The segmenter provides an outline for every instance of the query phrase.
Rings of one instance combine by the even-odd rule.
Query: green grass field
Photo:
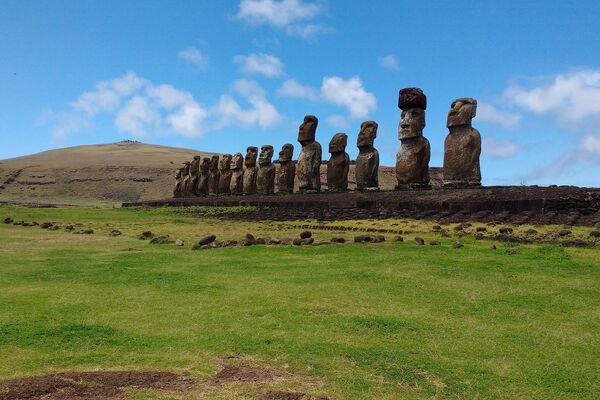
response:
[[[475,240],[471,235],[460,238],[466,247],[454,250],[451,245],[456,238],[441,238],[430,231],[432,223],[416,221],[356,221],[337,224],[361,226],[397,226],[408,231],[403,243],[389,240],[380,244],[351,244],[319,246],[254,246],[191,251],[191,242],[211,232],[221,239],[241,239],[247,231],[259,236],[296,237],[301,230],[289,228],[293,223],[255,223],[194,217],[176,210],[0,208],[0,218],[10,216],[16,220],[54,221],[61,225],[79,223],[96,231],[94,235],[76,235],[67,232],[0,224],[0,381],[61,371],[112,370],[160,370],[190,373],[199,384],[192,392],[166,395],[143,391],[132,395],[136,399],[163,398],[256,399],[269,387],[343,399],[597,399],[600,392],[600,248],[567,248],[549,245],[520,245],[518,254],[510,255],[504,250],[510,245]],[[236,355],[230,362],[272,367],[291,373],[291,378],[259,385],[211,385],[205,382],[216,373],[225,355]],[[151,245],[136,238],[144,229],[185,240],[186,246]],[[411,239],[416,235],[442,241],[440,246],[417,246]],[[332,238],[333,232],[313,231],[318,240]],[[117,238],[107,235],[115,227],[124,233]]]

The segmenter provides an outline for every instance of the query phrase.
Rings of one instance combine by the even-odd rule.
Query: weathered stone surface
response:
[[[293,240],[292,244],[297,246],[306,245],[310,245],[314,243],[314,238],[310,237],[312,238],[304,238],[306,239],[298,238]]]
[[[169,244],[174,243],[174,241],[170,239],[169,235],[161,235],[163,236],[158,236],[151,239],[149,243],[152,244]]]
[[[256,162],[258,154],[258,148],[253,146],[248,147],[244,162],[243,185],[243,194],[249,195],[256,193],[256,185],[257,171]]]
[[[7,217],[4,219],[4,223],[7,224],[11,224],[15,221],[10,217]]]
[[[109,234],[109,236],[114,236],[112,237],[121,236],[122,234],[122,232],[120,230],[116,229],[112,229]]]
[[[481,137],[479,131],[473,128],[471,123],[476,114],[477,100],[470,98],[461,98],[454,101],[448,114],[447,123],[449,133],[445,140],[444,147],[444,158],[443,171],[444,186],[449,187],[480,186],[481,184],[480,159],[481,149]]]
[[[412,88],[400,90],[399,106],[402,110],[401,119],[398,132],[401,142],[401,146],[396,158],[396,176],[398,183],[397,189],[424,188],[428,188],[430,184],[429,168],[430,152],[430,146],[429,142],[423,135],[423,130],[425,126],[425,119],[426,97],[420,89]]]
[[[343,237],[334,237],[329,240],[333,243],[345,243],[346,241],[347,240]]]
[[[182,167],[177,170],[176,177],[176,181],[175,186],[173,192],[173,197],[177,198],[179,197],[183,197],[183,188],[182,183],[183,185],[185,167]]]
[[[222,154],[219,164],[219,179],[218,190],[219,194],[229,194],[232,175],[231,165],[232,159],[232,154]]]
[[[374,121],[366,121],[361,124],[359,135],[358,133],[357,146],[359,149],[359,154],[356,160],[355,172],[357,189],[361,191],[366,190],[379,190],[378,178],[379,164],[379,153],[374,147],[374,141],[377,135],[378,124]]]
[[[53,226],[53,223],[51,222],[42,222],[40,225],[41,228],[43,229],[47,229]]]
[[[257,193],[265,195],[269,195],[274,194],[275,184],[276,167],[272,163],[273,152],[274,152],[273,146],[267,145],[262,145],[259,160],[259,164],[256,181]]]
[[[181,197],[188,197],[194,194],[194,190],[191,173],[190,174],[191,168],[191,162],[185,162],[183,167],[181,187]]]
[[[197,244],[200,246],[212,243],[213,242],[216,240],[216,235],[212,234],[204,237],[199,240],[198,240]]]
[[[215,195],[219,193],[219,181],[220,177],[219,166],[219,155],[213,155],[210,160],[209,170],[208,189],[208,195]]]
[[[397,236],[394,236],[394,240],[396,241],[403,242],[404,240],[403,236],[399,235],[395,235]]]
[[[175,245],[178,246],[184,246],[184,241],[180,239],[176,239],[175,241]]]
[[[300,236],[300,238],[304,239],[312,237],[312,232],[308,231],[304,231],[302,232],[301,232],[299,236]]]
[[[230,193],[232,194],[239,195],[243,193],[243,165],[244,159],[242,154],[238,152],[232,157],[231,164],[232,174],[230,182]]]
[[[150,239],[154,237],[154,234],[150,231],[145,231],[141,233],[138,238],[141,240],[143,240]]]
[[[414,240],[417,245],[424,245],[425,243],[424,239],[419,237],[415,237]]]
[[[199,172],[195,190],[196,195],[208,195],[209,173],[210,163],[211,159],[206,157],[201,160],[199,167]]]
[[[293,156],[294,146],[291,144],[284,144],[279,154],[279,167],[277,170],[276,184],[277,184],[277,193],[293,193],[295,173],[296,167],[292,160]]]
[[[190,192],[189,196],[190,195],[197,195],[196,190],[198,182],[199,176],[199,168],[201,161],[201,157],[199,156],[194,156],[192,161],[190,165],[190,183],[191,187],[189,188]]]
[[[299,191],[305,193],[312,193],[320,191],[321,184],[320,181],[320,166],[322,158],[322,152],[321,145],[315,141],[315,135],[318,124],[318,120],[315,116],[307,115],[299,128],[298,139],[302,147],[298,160],[296,171],[296,175],[299,182]]]
[[[457,249],[460,248],[464,247],[464,246],[461,242],[457,241],[456,240],[453,244],[453,248]]]
[[[327,182],[329,191],[337,192],[346,191],[348,187],[348,174],[350,163],[349,155],[345,151],[347,144],[347,135],[344,133],[338,133],[334,135],[329,144],[329,150],[331,156],[327,164]]]

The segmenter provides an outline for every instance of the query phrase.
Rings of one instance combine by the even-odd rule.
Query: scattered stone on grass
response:
[[[399,235],[395,235],[397,236],[394,236],[394,241],[403,242],[404,240],[403,236]]]
[[[53,226],[54,224],[51,222],[44,222],[40,224],[40,227],[43,229],[47,229]]]
[[[440,225],[436,225],[432,226],[432,231],[437,232],[441,231],[441,229],[442,229]]]
[[[496,250],[497,248],[498,247],[494,244],[493,244],[489,247],[493,250]]]
[[[481,227],[477,227],[476,230],[476,232],[487,232],[487,228],[485,227],[479,226]]]
[[[170,244],[174,243],[174,241],[170,239],[169,235],[161,235],[159,236],[154,237],[148,242],[151,244]]]
[[[293,240],[292,244],[296,246],[309,245],[313,244],[314,242],[314,238],[310,237],[312,238],[307,238],[301,239],[303,238],[297,238]]]
[[[74,226],[71,224],[67,224],[65,227],[65,231],[70,232],[72,232],[74,230]]]
[[[245,236],[245,238],[242,243],[245,246],[249,246],[254,245],[256,240],[254,236],[252,234],[248,233]]]
[[[483,233],[479,232],[480,233],[476,233],[475,238],[477,240],[481,240],[485,239],[485,235]]]
[[[504,234],[511,234],[513,233],[513,229],[510,227],[503,227],[499,228],[499,233]]]
[[[293,240],[294,239],[287,237],[285,237],[280,239],[280,244],[283,245],[288,245],[292,244]]]
[[[414,240],[417,245],[424,245],[425,243],[424,239],[419,237],[415,237]]]
[[[571,231],[567,229],[563,229],[558,232],[558,235],[562,237],[571,235]]]
[[[303,239],[307,239],[312,237],[312,232],[308,231],[304,231],[300,233],[300,238]]]
[[[529,229],[525,231],[524,234],[530,236],[537,235],[538,233],[538,231],[534,229]]]
[[[459,241],[455,241],[452,246],[456,249],[464,247],[464,245]]]
[[[4,219],[4,223],[7,224],[11,224],[15,221],[10,217],[7,217]]]
[[[196,243],[199,246],[210,244],[216,240],[216,235],[212,234],[199,239]]]
[[[519,251],[519,249],[515,247],[510,247],[512,248],[507,248],[506,251],[507,254],[512,255],[517,254]]]
[[[122,232],[120,230],[116,229],[112,229],[109,234],[109,236],[115,237],[118,236],[122,235]]]
[[[331,242],[334,243],[345,243],[346,241],[346,239],[342,237],[333,237],[332,239],[331,237]]]
[[[154,234],[150,231],[145,231],[141,233],[139,237],[140,240],[145,240],[150,239],[154,237]]]
[[[439,232],[441,237],[450,237],[450,236],[449,232],[445,229],[443,229]]]
[[[596,238],[600,238],[600,231],[596,231],[598,230],[590,232],[590,236]]]
[[[75,234],[83,234],[85,235],[94,234],[94,230],[92,229],[81,229],[81,230],[73,232]]]
[[[22,224],[26,221],[17,221],[13,222],[13,225],[17,226],[22,225],[24,225]]]
[[[176,239],[175,241],[175,245],[178,246],[184,246],[184,241],[180,239]]]

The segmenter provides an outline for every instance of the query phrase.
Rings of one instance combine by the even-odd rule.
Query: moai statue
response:
[[[244,160],[242,154],[238,152],[232,158],[231,164],[232,174],[230,182],[230,193],[235,195],[239,195],[243,194],[243,162]]]
[[[190,166],[191,184],[191,192],[192,196],[197,194],[196,192],[197,182],[199,178],[199,167],[201,159],[201,157],[199,156],[194,156]]]
[[[279,168],[277,172],[277,192],[284,194],[293,193],[294,187],[295,169],[295,165],[292,159],[293,157],[294,146],[291,144],[284,144],[279,154]]]
[[[175,198],[182,197],[183,195],[182,185],[184,177],[184,171],[185,167],[182,167],[177,170],[176,177],[176,182],[173,193],[173,197]]]
[[[207,195],[208,193],[209,171],[210,159],[205,157],[201,161],[199,167],[199,173],[195,190],[196,195]]]
[[[245,157],[244,164],[245,166],[243,174],[243,194],[247,195],[256,194],[256,184],[257,170],[256,163],[258,152],[258,148],[251,146],[247,148],[247,153]]]
[[[213,155],[210,160],[209,168],[208,191],[208,195],[214,195],[219,194],[219,179],[220,175],[219,170],[219,155]]]
[[[338,133],[334,135],[329,144],[329,150],[331,156],[327,164],[327,179],[328,191],[337,192],[347,191],[348,186],[348,174],[350,162],[349,156],[346,152],[347,140],[348,136],[344,133]]]
[[[232,156],[231,154],[222,154],[219,164],[219,177],[218,192],[221,194],[230,194],[230,184],[232,176],[231,164]]]
[[[318,123],[318,119],[314,116],[308,114],[299,128],[298,139],[302,147],[297,164],[296,173],[299,183],[299,190],[303,193],[315,193],[320,191],[321,184],[320,181],[320,167],[322,155],[321,145],[315,141],[315,136]]]
[[[182,197],[186,197],[194,195],[193,194],[192,178],[190,172],[190,167],[191,163],[189,162],[185,162],[184,164],[182,177],[183,175],[182,186]]]
[[[481,152],[481,137],[479,131],[472,127],[472,119],[476,116],[477,100],[472,98],[461,98],[452,102],[450,110],[448,114],[447,125],[449,133],[445,140],[444,151],[443,177],[444,187],[454,187],[477,186],[481,186],[481,179],[480,164],[479,160]]]
[[[377,135],[378,124],[374,121],[364,121],[361,126],[357,141],[357,146],[359,149],[359,154],[356,161],[355,171],[357,190],[362,191],[374,191],[379,190],[378,182],[379,160],[379,153],[374,147],[374,141]]]
[[[261,151],[258,163],[259,163],[256,182],[257,191],[259,194],[268,195],[274,194],[276,167],[272,163],[272,158],[274,150],[272,145],[262,145]]]
[[[396,189],[430,188],[429,166],[430,154],[430,146],[429,142],[423,135],[423,131],[425,124],[426,97],[422,90],[418,88],[406,88],[400,90],[399,96],[398,107],[402,110],[400,123],[398,131],[401,142],[401,146],[396,159],[396,172],[397,184]]]

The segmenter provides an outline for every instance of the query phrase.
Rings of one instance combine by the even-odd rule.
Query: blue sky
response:
[[[428,97],[426,137],[432,142],[431,166],[442,166],[447,111],[455,97],[473,97],[479,100],[478,114],[473,123],[483,136],[482,172],[484,184],[571,184],[600,187],[600,34],[598,1],[391,1],[293,0],[167,1],[3,0],[0,21],[0,160],[58,147],[132,139],[161,144],[232,153],[253,145],[294,143],[298,155],[297,128],[306,113],[319,117],[318,139],[325,148],[336,131],[349,134],[348,154],[356,157],[356,138],[361,121],[372,119],[379,123],[377,143],[383,165],[394,165],[399,115],[396,98],[400,87],[422,87]]]

